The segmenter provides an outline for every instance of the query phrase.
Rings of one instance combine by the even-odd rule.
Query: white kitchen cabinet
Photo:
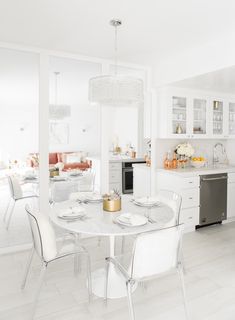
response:
[[[178,139],[222,139],[235,138],[235,98],[234,100],[225,95],[217,96],[209,93],[187,89],[169,87],[159,90],[157,96],[158,118],[158,128],[157,137],[161,138]]]
[[[207,96],[203,95],[194,94],[191,92],[184,89],[174,88],[169,89],[161,89],[158,94],[157,102],[159,111],[158,113],[159,121],[159,125],[158,136],[161,138],[175,138],[179,139],[200,138],[209,138],[210,134],[209,107],[209,101]]]
[[[166,189],[177,193],[181,195],[182,199],[182,204],[180,216],[180,223],[184,223],[185,229],[186,232],[195,230],[195,226],[199,224],[199,211],[200,195],[199,191],[200,179],[198,176],[192,177],[186,177],[172,174],[166,170],[167,171],[157,171],[157,177],[156,175],[157,185],[157,190]]]
[[[227,126],[226,115],[226,109],[227,105],[226,100],[219,97],[212,97],[210,100],[210,113],[212,121],[211,120],[212,126],[212,131],[211,136],[214,138],[222,139],[224,138],[228,138]]]
[[[235,219],[235,173],[229,173],[228,176],[228,182],[227,199],[227,218],[228,220]]]
[[[210,132],[210,128],[208,118],[209,120],[208,103],[208,99],[204,98],[197,98],[193,97],[192,100],[193,113],[192,124],[190,128],[191,131],[192,129],[192,133],[193,137],[198,138],[205,138],[209,136]]]
[[[228,117],[226,118],[228,125],[228,132],[229,138],[235,138],[235,100],[229,100],[228,103],[228,111],[226,115]]]
[[[121,192],[122,192],[122,162],[120,161],[110,161],[109,164],[109,189],[110,191],[116,189]]]

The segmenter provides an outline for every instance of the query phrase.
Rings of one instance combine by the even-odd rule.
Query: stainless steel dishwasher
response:
[[[227,174],[222,174],[204,175],[200,177],[200,212],[199,227],[212,224],[219,223],[226,219],[227,215]]]

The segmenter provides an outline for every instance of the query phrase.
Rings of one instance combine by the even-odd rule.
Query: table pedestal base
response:
[[[108,292],[107,297],[113,299],[117,298],[121,298],[127,296],[125,279],[121,273],[115,269],[113,265],[110,265],[109,272],[109,281]],[[104,298],[105,286],[105,269],[99,269],[92,273],[92,290],[95,295],[99,297]],[[133,291],[137,288],[137,284],[133,286]]]

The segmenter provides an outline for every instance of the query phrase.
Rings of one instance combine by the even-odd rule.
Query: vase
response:
[[[188,162],[188,158],[185,156],[181,155],[178,161],[178,167],[183,169],[187,167]]]

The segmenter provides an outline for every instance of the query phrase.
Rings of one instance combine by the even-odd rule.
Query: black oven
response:
[[[138,163],[147,163],[144,161],[133,161],[131,162],[123,162],[122,165],[122,190],[123,194],[133,193],[133,169],[132,165]]]

